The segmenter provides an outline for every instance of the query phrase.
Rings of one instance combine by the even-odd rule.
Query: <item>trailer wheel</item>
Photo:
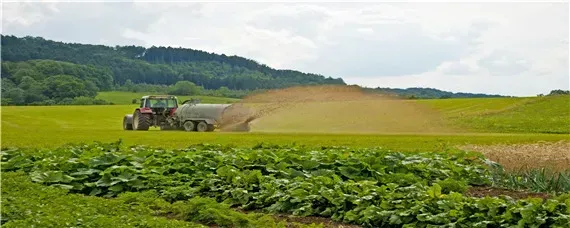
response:
[[[194,131],[195,127],[195,125],[193,121],[188,121],[184,122],[183,126],[185,131]]]
[[[150,118],[148,114],[143,114],[138,110],[134,113],[133,118],[133,129],[136,130],[148,130],[150,125]]]
[[[208,128],[208,124],[207,126],[206,122],[202,121],[200,121],[197,126],[197,131],[200,132],[205,132]]]

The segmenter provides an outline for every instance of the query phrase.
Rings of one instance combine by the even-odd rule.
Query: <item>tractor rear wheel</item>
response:
[[[138,110],[134,113],[133,118],[133,129],[136,130],[148,130],[150,126],[150,115],[148,114],[143,114]]]
[[[194,131],[195,127],[195,125],[193,121],[188,121],[184,122],[183,126],[185,131]]]
[[[202,121],[200,121],[197,126],[197,131],[200,132],[205,132],[208,128],[208,126],[206,122]]]

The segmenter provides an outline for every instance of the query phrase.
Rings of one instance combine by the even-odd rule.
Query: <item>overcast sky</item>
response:
[[[475,92],[521,96],[532,96],[555,89],[569,89],[569,7],[567,2],[555,3],[381,3],[214,3],[113,3],[109,2],[71,3],[9,3],[3,2],[2,34],[19,36],[32,35],[60,41],[112,45],[177,46],[246,57],[279,69],[291,69],[342,78],[348,83],[371,87],[428,87],[457,92]]]

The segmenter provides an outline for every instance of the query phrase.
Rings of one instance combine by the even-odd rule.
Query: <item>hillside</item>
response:
[[[191,81],[207,89],[217,89],[223,86],[233,89],[279,88],[302,84],[345,84],[342,79],[327,78],[321,75],[305,73],[291,70],[277,70],[243,57],[222,55],[186,48],[158,47],[145,48],[138,46],[119,46],[113,47],[101,45],[96,45],[58,42],[37,37],[30,37],[2,36],[2,54],[3,62],[17,62],[42,59],[47,59],[85,65],[91,65],[112,70],[115,84],[123,84],[129,80],[135,83],[162,84],[170,85],[182,80]],[[3,71],[1,73],[11,76],[11,72]]]
[[[419,100],[415,101],[439,111],[448,122],[448,123],[471,131],[482,132],[523,133],[545,133],[570,134],[570,95],[554,95],[550,96],[526,98],[483,98]]]
[[[357,88],[352,88],[331,86],[309,87],[303,87],[283,89],[246,98],[240,102],[246,104],[251,104],[260,114],[252,123],[252,131],[275,132],[363,133],[411,133],[462,133],[466,132],[505,133],[551,133],[566,134],[570,133],[570,95],[554,95],[541,97],[513,98],[482,98],[428,99],[419,100],[399,99],[367,93],[363,93]]]
[[[417,101],[409,100],[401,102],[392,101],[370,100],[315,102],[297,104],[289,108],[284,108],[261,118],[253,124],[252,131],[270,132],[359,133],[454,133],[462,132],[481,133],[541,133],[570,134],[570,96],[553,96],[540,98],[498,98],[438,99]]]

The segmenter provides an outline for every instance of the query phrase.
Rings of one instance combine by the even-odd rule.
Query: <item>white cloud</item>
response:
[[[455,91],[496,93],[510,95],[533,95],[560,88],[568,88],[568,3],[304,3],[157,3],[138,2],[132,3],[3,3],[3,34],[44,36],[49,39],[66,41],[115,45],[120,44],[179,46],[226,54],[243,56],[277,68],[286,68],[343,78],[346,82],[369,86],[430,87]]]

